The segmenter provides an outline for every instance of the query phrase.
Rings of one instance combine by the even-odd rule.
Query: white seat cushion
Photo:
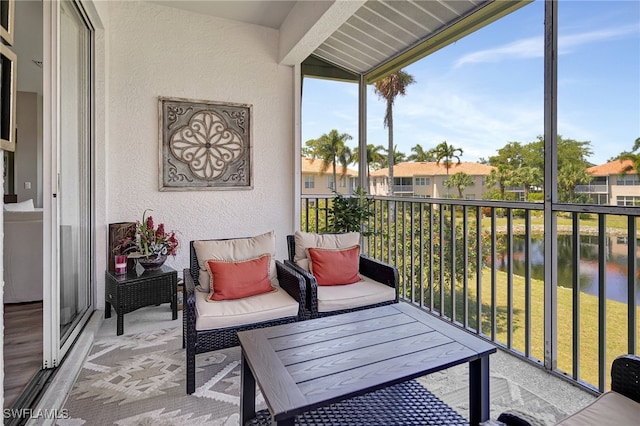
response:
[[[559,426],[590,426],[613,425],[637,425],[640,420],[640,403],[639,403],[616,392],[610,391],[599,396],[595,401],[576,413],[566,418],[557,424]]]
[[[209,330],[262,322],[285,317],[298,316],[299,303],[284,290],[276,287],[275,291],[241,299],[217,301],[207,301],[208,293],[194,291],[196,298],[196,330]]]
[[[364,276],[362,276],[363,280],[352,284],[329,286],[325,285],[317,287],[318,312],[331,312],[339,310],[350,309],[368,305],[390,301],[394,301],[396,296],[395,289]]]
[[[15,203],[4,204],[4,211],[21,211],[19,212],[28,211],[34,211],[34,204],[33,199],[29,199],[24,201]]]

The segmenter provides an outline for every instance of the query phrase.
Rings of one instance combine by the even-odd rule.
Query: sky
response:
[[[413,145],[420,144],[426,151],[444,141],[463,150],[462,161],[474,161],[495,155],[507,142],[533,142],[544,132],[544,70],[543,53],[544,1],[536,1],[468,36],[403,69],[417,81],[407,88],[406,96],[396,98],[394,105],[394,140],[398,150],[410,156]],[[558,132],[563,138],[591,142],[592,156],[587,160],[595,164],[602,164],[622,152],[631,150],[636,139],[640,137],[640,0],[611,1],[569,0],[559,2],[558,79]],[[305,78],[303,88],[302,113],[302,142],[317,138],[333,129],[354,136],[349,146],[356,147],[358,134],[357,84]],[[367,98],[368,143],[388,147],[387,129],[383,125],[385,104],[369,86]]]

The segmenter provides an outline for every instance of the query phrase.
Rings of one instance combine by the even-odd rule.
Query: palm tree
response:
[[[462,163],[460,157],[463,152],[461,148],[457,148],[449,144],[445,141],[443,141],[434,148],[434,152],[437,164],[443,163],[446,170],[447,178],[449,175],[449,170],[452,166],[452,160],[456,159],[458,164]],[[448,194],[448,188],[447,190],[447,196]]]
[[[509,180],[512,185],[517,186],[523,186],[524,190],[524,201],[528,201],[530,189],[534,186],[543,186],[543,173],[539,168],[535,167],[521,167],[513,171],[511,178]]]
[[[636,151],[640,150],[640,137],[635,140],[633,148],[631,152],[624,152],[618,157],[620,161],[625,160],[631,160],[633,164],[629,166],[627,166],[622,170],[622,174],[625,174],[634,169],[640,177],[640,153],[636,153]]]
[[[437,145],[434,150],[436,161],[438,165],[442,162],[446,169],[447,177],[449,174],[449,170],[452,166],[453,159],[457,160],[457,164],[460,164],[461,162],[460,156],[463,154],[463,150],[461,148],[457,148],[449,144],[445,140],[443,142]]]
[[[406,161],[406,156],[404,153],[397,150],[397,144],[394,148],[392,158],[393,156],[393,165]],[[383,152],[384,150],[386,154],[383,158],[382,161],[382,166],[385,167],[389,167],[389,158],[391,157],[387,148],[383,148]]]
[[[366,152],[367,170],[367,186],[369,191],[370,185],[369,181],[371,168],[372,166],[376,169],[383,167],[384,159],[384,155],[380,152],[384,150],[384,148],[382,145],[378,145],[368,144]],[[353,154],[353,156],[358,162],[360,158],[359,147],[355,147]]]
[[[557,182],[561,201],[573,202],[576,200],[575,191],[576,186],[581,183],[590,182],[591,176],[581,164],[568,164],[558,169]]]
[[[389,174],[389,194],[392,195],[393,179],[394,150],[393,131],[393,106],[395,99],[398,95],[406,95],[406,87],[416,82],[414,77],[404,71],[400,70],[379,80],[374,83],[374,91],[378,96],[386,101],[386,110],[384,120],[384,124],[388,129],[388,152]]]
[[[489,175],[486,180],[487,187],[491,187],[495,185],[498,185],[500,193],[500,199],[505,201],[505,193],[510,179],[513,172],[506,166],[501,164],[491,171]]]
[[[463,192],[466,187],[473,186],[475,185],[473,178],[469,175],[463,172],[458,172],[453,175],[449,178],[444,181],[444,183],[448,188],[453,187],[457,188],[459,194],[459,198],[463,199]]]
[[[351,150],[344,142],[352,139],[352,136],[346,133],[340,134],[336,129],[332,129],[328,134],[324,134],[319,138],[306,141],[306,147],[302,152],[313,159],[318,159],[322,160],[321,174],[326,172],[330,165],[332,165],[334,190],[337,190],[337,177],[336,164],[339,163],[343,168],[341,175],[345,176],[347,166],[353,162],[353,156]]]
[[[425,151],[423,147],[419,144],[417,144],[410,150],[415,153],[408,156],[408,161],[427,162],[431,162],[435,161],[435,154],[433,149]]]

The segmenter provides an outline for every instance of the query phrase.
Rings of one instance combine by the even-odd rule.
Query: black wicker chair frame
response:
[[[640,403],[640,356],[628,354],[627,355],[623,355],[615,359],[612,364],[611,375],[612,381],[611,386],[611,390],[619,393],[633,400],[638,403]]]
[[[198,354],[240,345],[236,332],[252,329],[265,327],[298,321],[305,319],[306,286],[303,277],[298,273],[277,260],[276,263],[277,275],[280,287],[295,299],[299,304],[298,316],[285,317],[259,323],[245,324],[241,326],[207,330],[196,330],[196,309],[195,288],[198,284],[200,270],[194,246],[194,241],[190,241],[190,268],[184,270],[183,305],[183,345],[186,349],[186,360],[187,364],[186,373],[186,394],[192,394],[195,390],[195,359]]]
[[[360,255],[359,272],[365,276],[395,289],[395,299],[390,301],[349,309],[326,312],[318,312],[317,289],[318,284],[314,276],[309,272],[305,270],[295,263],[294,259],[295,253],[295,239],[293,235],[287,235],[288,254],[289,258],[285,260],[285,264],[293,269],[303,276],[306,283],[306,318],[316,318],[329,316],[391,304],[399,301],[398,287],[399,278],[397,268],[364,255]]]

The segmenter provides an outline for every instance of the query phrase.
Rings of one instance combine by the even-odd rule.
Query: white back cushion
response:
[[[252,237],[223,240],[208,240],[194,241],[194,247],[200,268],[199,275],[199,290],[205,292],[210,292],[210,277],[206,265],[207,260],[241,261],[251,259],[266,254],[271,255],[271,261],[269,269],[269,277],[273,285],[277,285],[277,276],[275,264],[276,246],[275,234],[273,230],[264,234]]]
[[[295,251],[294,260],[299,266],[308,271],[309,269],[309,263],[307,253],[308,248],[343,249],[351,247],[360,244],[360,233],[356,232],[343,233],[339,234],[326,234],[308,233],[300,231],[296,231],[294,235],[295,247]]]

